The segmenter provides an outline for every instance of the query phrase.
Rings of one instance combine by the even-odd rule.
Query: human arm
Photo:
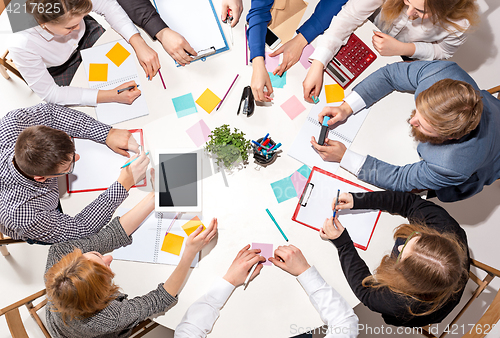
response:
[[[271,97],[269,96],[273,93],[273,89],[269,75],[265,66],[265,62],[264,57],[260,56],[254,58],[252,64],[252,70],[253,68],[251,83],[251,87],[255,100],[262,102],[271,102]]]
[[[147,77],[149,81],[154,77],[160,68],[160,64],[159,60],[158,55],[144,40],[139,33],[132,35],[129,41],[133,48],[136,54],[137,58]]]
[[[220,310],[228,299],[235,288],[243,284],[252,266],[266,259],[258,255],[259,249],[249,250],[250,245],[247,245],[239,252],[224,277],[218,280],[207,293],[189,307],[181,322],[175,329],[175,338],[205,338],[211,330],[215,322],[219,316]],[[252,279],[256,277],[262,268],[262,264],[259,264],[253,273]]]
[[[243,12],[243,7],[242,0],[223,0],[222,3],[221,16],[221,20],[224,22],[226,19],[228,10],[230,10],[233,17],[232,24],[231,22],[231,27],[235,27],[238,23],[241,16],[242,10]]]
[[[383,56],[403,56],[412,57],[415,52],[415,44],[411,42],[407,42],[407,43],[399,41],[393,37],[387,34],[373,30],[372,43],[375,49]]]

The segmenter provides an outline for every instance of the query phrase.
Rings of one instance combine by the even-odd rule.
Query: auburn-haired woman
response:
[[[9,51],[16,66],[31,89],[46,102],[64,105],[73,105],[94,106],[98,103],[114,102],[130,104],[140,95],[140,90],[136,88],[118,94],[116,89],[108,90],[68,87],[81,61],[80,50],[92,47],[105,30],[88,14],[92,11],[105,16],[111,27],[117,31],[134,49],[138,59],[146,74],[150,79],[155,75],[160,65],[156,52],[147,45],[132,22],[124,11],[115,0],[28,0],[25,7],[33,16],[36,21],[37,25],[14,34]],[[116,88],[121,88],[136,84],[132,80]]]
[[[351,288],[361,302],[373,311],[381,313],[386,323],[397,326],[418,327],[441,322],[459,302],[468,279],[469,257],[465,231],[458,224],[443,208],[414,194],[388,191],[355,194],[345,193],[340,195],[337,209],[379,209],[408,218],[409,224],[400,225],[394,232],[395,244],[391,254],[384,256],[379,266],[373,275],[358,254],[348,233],[336,218],[334,227],[332,218],[326,220],[320,234],[321,238],[331,240],[337,248],[343,271]]]
[[[370,17],[381,32],[374,31],[372,39],[373,47],[383,56],[401,55],[404,59],[432,60],[449,59],[465,41],[468,28],[478,22],[478,7],[475,0],[349,0],[338,14],[333,17],[329,28],[318,40],[316,49],[310,58],[313,62],[303,83],[305,100],[313,103],[311,96],[318,97],[323,81],[323,70],[338,51],[347,41],[353,31]]]
[[[116,217],[98,233],[87,238],[52,245],[49,251],[45,278],[45,282],[49,303],[46,310],[47,326],[52,337],[128,337],[133,327],[150,316],[164,312],[177,303],[177,295],[185,279],[195,255],[217,235],[217,220],[213,219],[205,231],[200,227],[187,238],[185,249],[178,265],[169,278],[147,294],[130,299],[124,294],[118,291],[119,287],[113,283],[114,274],[109,267],[113,256],[104,254],[132,242],[131,234],[154,209],[154,193],[150,193],[133,209],[121,217]]]

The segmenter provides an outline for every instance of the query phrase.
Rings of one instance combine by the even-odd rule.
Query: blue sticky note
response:
[[[273,190],[273,191],[278,202],[279,203],[285,201],[294,197],[297,197],[297,193],[294,186],[290,176],[270,184]]]
[[[268,72],[270,77],[271,83],[274,89],[275,88],[283,88],[286,83],[286,76],[287,72],[284,72],[282,76],[281,77],[277,75],[273,75],[273,73],[269,72]]]
[[[311,169],[306,165],[304,165],[297,170],[297,171],[305,177],[308,178],[311,172]]]
[[[172,99],[173,104],[178,117],[179,118],[198,112],[196,107],[195,102],[191,93],[189,93],[182,96],[177,97]]]

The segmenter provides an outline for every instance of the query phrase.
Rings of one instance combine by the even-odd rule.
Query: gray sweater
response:
[[[68,321],[64,324],[61,315],[53,310],[50,301],[46,309],[46,318],[48,330],[53,337],[125,337],[129,337],[133,327],[150,316],[166,311],[177,302],[177,298],[170,295],[163,287],[163,282],[157,288],[145,295],[136,297],[132,299],[128,299],[126,294],[119,293],[118,297],[114,300],[104,309],[86,319]],[[125,232],[119,221],[118,216],[98,233],[87,238],[55,244],[50,247],[47,262],[46,271],[56,263],[64,256],[77,248],[81,249],[83,253],[91,251],[96,251],[102,254],[109,252],[117,248],[130,244],[133,240]]]

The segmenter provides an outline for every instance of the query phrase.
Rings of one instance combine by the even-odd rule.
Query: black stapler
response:
[[[249,117],[253,115],[255,106],[254,97],[250,86],[246,86],[243,91],[239,107],[237,113],[238,116],[243,105],[243,109],[242,113],[248,117]]]

